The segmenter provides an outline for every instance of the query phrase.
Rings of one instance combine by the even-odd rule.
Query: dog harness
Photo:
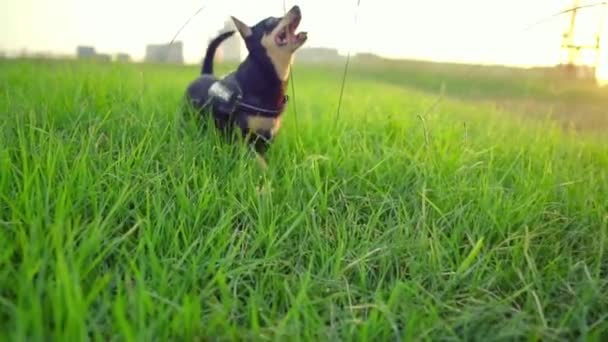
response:
[[[229,78],[225,78],[227,79],[215,81],[210,87],[208,91],[209,99],[209,103],[219,112],[224,113],[229,115],[239,111],[249,115],[268,117],[276,117],[282,113],[289,99],[288,95],[285,95],[278,109],[273,109],[263,108],[247,102],[243,100],[242,92],[238,84]]]

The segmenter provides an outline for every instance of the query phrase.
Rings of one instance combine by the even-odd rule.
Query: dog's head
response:
[[[251,57],[260,62],[270,62],[277,73],[280,80],[286,80],[289,72],[289,67],[293,59],[293,55],[297,49],[301,47],[307,40],[307,32],[296,33],[296,30],[302,18],[301,10],[298,6],[294,6],[282,17],[269,17],[255,24],[252,28],[233,16],[232,19],[237,29],[244,40]]]

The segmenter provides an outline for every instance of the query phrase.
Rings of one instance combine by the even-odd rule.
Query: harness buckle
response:
[[[226,86],[219,81],[215,81],[210,87],[208,91],[209,97],[213,99],[212,103],[216,110],[220,112],[231,114],[235,111],[237,106],[240,101],[241,95],[239,92],[235,91]]]

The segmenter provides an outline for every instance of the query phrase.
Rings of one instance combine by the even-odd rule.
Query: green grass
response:
[[[341,71],[299,66],[294,72],[296,89],[281,132],[270,152],[270,169],[264,174],[244,148],[223,145],[213,132],[205,133],[181,119],[179,109],[184,87],[196,74],[198,67],[87,64],[70,62],[1,61],[0,70],[0,340],[30,341],[127,340],[370,340],[605,340],[608,336],[608,148],[605,138],[565,132],[555,122],[526,120],[488,104],[445,98],[436,104],[436,93],[426,93],[386,81],[391,71],[378,71],[377,76],[352,74],[346,88],[340,120],[335,120]]]
[[[354,78],[366,80],[372,79],[434,93],[443,92],[449,96],[469,100],[485,102],[501,109],[513,112],[523,117],[543,119],[547,116],[556,119],[564,125],[588,132],[603,132],[608,125],[608,87],[598,88],[593,81],[585,80],[577,80],[568,78],[565,73],[551,68],[522,69],[497,66],[477,66],[417,61],[387,60],[360,57],[354,59]]]

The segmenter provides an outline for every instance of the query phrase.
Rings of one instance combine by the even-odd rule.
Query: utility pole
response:
[[[574,1],[571,13],[569,25],[567,31],[563,35],[562,48],[567,49],[567,58],[566,65],[573,68],[580,53],[580,48],[574,44],[574,39],[576,19],[577,14],[580,4],[580,0],[574,0]]]
[[[602,2],[601,7],[601,12],[599,28],[595,35],[594,44],[582,45],[577,44],[575,40],[577,16],[583,8],[590,7],[588,6],[581,6],[581,0],[574,0],[570,11],[570,19],[568,27],[564,33],[562,39],[562,49],[566,51],[566,60],[564,64],[567,72],[575,77],[586,67],[595,70],[600,62],[600,48],[601,36],[603,29],[604,14],[606,5]],[[580,60],[581,52],[584,50],[590,50],[595,53],[595,61],[593,65],[583,65]],[[597,8],[595,4],[593,6]]]
[[[601,8],[600,21],[598,31],[596,35],[596,59],[595,64],[596,70],[600,64],[601,60],[601,55],[600,44],[602,40],[602,36],[604,33],[604,23],[606,16],[606,9],[607,3],[602,3]]]

